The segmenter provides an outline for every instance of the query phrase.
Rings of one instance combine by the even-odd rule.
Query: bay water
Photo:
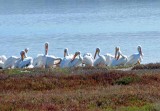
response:
[[[116,46],[120,47],[123,54],[129,56],[134,53],[137,53],[137,46],[140,45],[142,46],[142,50],[144,54],[143,63],[154,63],[160,61],[160,0],[93,0],[11,0],[0,0],[0,55],[5,55],[8,57],[13,56],[20,56],[19,52],[25,48],[29,48],[28,56],[36,57],[38,53],[39,54],[44,53],[44,43],[49,41],[49,54],[54,55],[59,57],[63,57],[63,52],[64,48],[68,48],[70,53],[74,53],[77,51],[81,51],[82,54],[89,52],[93,54],[98,46],[101,50],[101,54],[109,53],[114,55],[114,50]]]

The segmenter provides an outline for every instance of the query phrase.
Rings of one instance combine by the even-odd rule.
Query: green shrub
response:
[[[114,84],[123,85],[127,85],[134,82],[138,82],[140,78],[136,77],[132,77],[128,76],[129,77],[124,77],[120,78],[114,82],[116,83]]]
[[[135,106],[133,106],[122,107],[118,110],[121,111],[159,111],[159,109],[157,109],[153,106],[155,105],[149,104],[139,107]]]

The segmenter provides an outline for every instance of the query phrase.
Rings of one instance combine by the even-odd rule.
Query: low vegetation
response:
[[[160,63],[148,63],[150,64],[147,64],[143,65],[145,64],[135,66],[131,69],[133,70],[137,70],[146,69],[160,69]]]
[[[32,110],[37,111],[60,111],[58,110],[67,111],[160,111],[160,69],[152,66],[158,64],[153,64],[153,65],[140,67],[140,66],[133,67],[132,70],[128,70],[126,71],[113,69],[103,68],[85,68],[63,69],[58,68],[54,69],[27,69],[19,70],[21,69],[7,70],[0,70],[0,111],[28,111]],[[147,71],[146,67],[148,67]]]

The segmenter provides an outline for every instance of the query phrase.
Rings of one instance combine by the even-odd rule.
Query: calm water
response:
[[[76,51],[81,51],[82,53],[89,52],[94,53],[96,47],[101,47],[101,54],[109,53],[114,54],[114,46],[120,46],[123,53],[128,56],[132,54],[137,52],[137,45],[141,45],[144,55],[144,59],[143,63],[156,62],[160,62],[160,1],[156,0],[152,1],[153,0],[60,0],[4,0],[0,0],[0,50],[0,55],[4,54],[8,57],[12,55],[19,56],[19,52],[28,46],[30,48],[28,56],[36,57],[37,54],[44,53],[44,42],[48,41],[50,43],[49,50],[49,54],[51,54],[62,57],[64,48],[69,48],[70,53],[74,53]]]

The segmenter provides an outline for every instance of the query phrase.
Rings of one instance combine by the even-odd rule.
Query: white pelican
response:
[[[116,47],[115,50],[115,57],[112,61],[110,65],[109,63],[109,66],[117,66],[124,65],[127,61],[127,56],[123,55],[122,52],[121,52],[119,47]]]
[[[126,64],[127,65],[131,65],[140,64],[143,59],[143,55],[142,51],[141,46],[139,46],[137,47],[138,53],[134,54],[129,57],[128,56],[128,60]]]
[[[63,60],[61,61],[60,66],[62,68],[73,67],[77,67],[81,65],[82,65],[83,57],[81,57],[81,53],[80,52],[76,52],[74,56],[65,56]],[[77,56],[78,56],[78,57],[77,58]]]
[[[79,51],[77,52],[76,52],[72,59],[69,63],[68,66],[71,67],[77,67],[81,65],[82,65],[83,57],[81,56],[81,52]],[[78,56],[78,57],[77,58],[77,56]]]
[[[62,58],[58,58],[54,56],[50,55],[48,55],[48,50],[49,44],[47,41],[45,44],[45,55],[41,54],[37,56],[38,57],[34,59],[33,62],[34,67],[40,67],[38,68],[42,67],[45,68],[49,68],[53,67],[58,64],[60,63],[61,59]]]
[[[83,59],[82,63],[86,65],[84,66],[93,66],[94,60],[94,59],[91,53],[86,53],[83,55]]]
[[[100,58],[97,58],[94,62],[94,66],[106,66],[106,59],[104,55],[100,55],[100,49],[98,48],[96,48],[96,51],[94,57],[95,60],[97,53],[99,57]]]
[[[45,44],[45,62],[46,62],[45,66],[46,68],[50,68],[55,66],[59,64],[60,64],[60,63],[62,59],[54,56],[52,55],[48,55],[48,50],[49,44],[47,41]]]
[[[24,51],[22,51],[20,52],[21,58],[14,56],[9,57],[5,62],[3,66],[4,69],[9,68],[20,68],[27,67],[32,64],[32,60],[33,61],[31,57],[26,57],[25,53],[26,55],[26,52]]]
[[[26,57],[25,53],[26,55],[26,52],[25,51],[21,51],[20,56],[21,54],[21,60],[19,62],[18,60],[16,64],[18,65],[18,68],[24,68],[29,66],[32,65],[33,59],[30,57]]]
[[[1,55],[3,56],[0,56],[0,60],[3,62],[4,62],[8,59],[7,58],[5,55]]]
[[[68,50],[69,49],[65,49],[64,52],[64,57],[60,64],[61,69],[62,68],[69,67],[77,67],[83,64],[85,64],[85,66],[93,66],[93,58],[91,53],[87,53],[82,56],[84,57],[81,56],[81,52],[80,51],[76,52],[74,56],[73,55],[69,55]]]
[[[15,68],[16,66],[16,62],[20,60],[20,58],[15,56],[12,56],[8,58],[4,63],[3,67],[4,69],[11,68]]]
[[[45,45],[45,54],[38,54],[36,58],[34,58],[33,62],[33,66],[37,68],[46,68],[46,55],[48,55],[48,42],[46,42]]]
[[[2,55],[1,57],[0,55],[0,68],[2,69],[4,65],[4,63],[7,59],[6,56]]]
[[[68,65],[71,60],[72,60],[73,56],[72,54],[69,54],[68,49],[67,47],[65,50],[64,48],[64,58],[63,59],[60,63],[60,67],[62,68],[69,67]]]

